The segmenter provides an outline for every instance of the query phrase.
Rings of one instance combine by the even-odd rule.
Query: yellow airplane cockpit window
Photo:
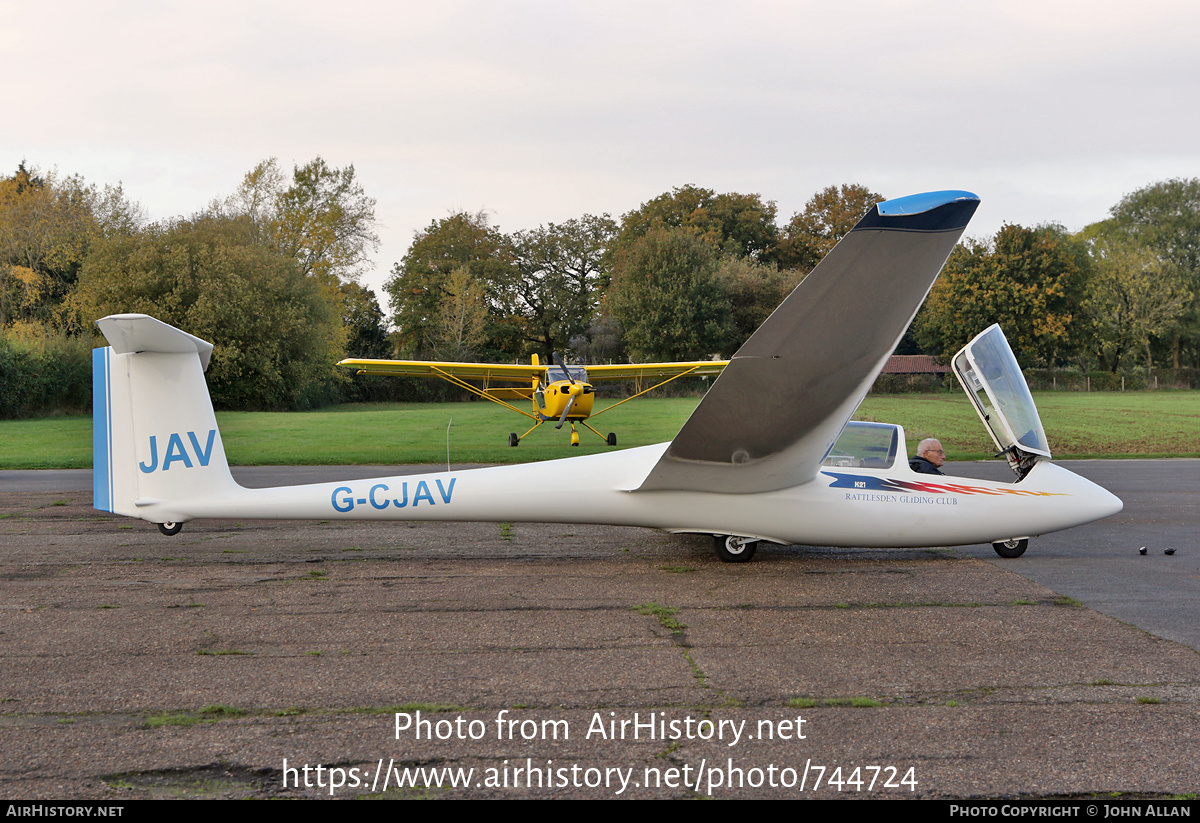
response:
[[[587,375],[585,367],[568,366],[567,371],[557,366],[550,366],[547,371],[546,380],[551,383],[561,381],[572,380],[576,382],[587,382]]]

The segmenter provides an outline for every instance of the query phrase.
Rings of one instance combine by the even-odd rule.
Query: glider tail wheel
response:
[[[163,535],[170,536],[174,536],[180,532],[183,524],[179,522],[167,522],[157,524],[158,529]]]
[[[520,439],[517,434],[514,432],[509,434],[508,443],[509,447],[515,447],[519,445]]]
[[[1026,550],[1028,546],[1028,539],[1023,538],[1019,539],[1011,539],[1004,541],[996,542],[992,544],[993,548],[1000,557],[1010,559],[1020,557]]]
[[[721,561],[729,563],[742,563],[750,561],[754,555],[758,544],[758,540],[731,535],[714,535],[716,552]]]

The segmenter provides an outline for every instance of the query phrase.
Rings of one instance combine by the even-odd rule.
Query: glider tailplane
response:
[[[96,321],[111,346],[93,350],[93,488],[95,509],[146,519],[146,507],[154,507],[156,521],[187,519],[162,516],[171,511],[171,502],[238,491],[229,469],[204,375],[213,345],[146,315],[124,313]]]

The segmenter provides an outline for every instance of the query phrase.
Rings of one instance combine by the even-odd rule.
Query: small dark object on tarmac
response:
[[[1147,553],[1147,546],[1142,546],[1144,547],[1140,547],[1138,551],[1139,555],[1146,555]]]
[[[1164,554],[1167,555],[1172,555],[1176,552],[1174,548],[1168,548],[1164,550]]]

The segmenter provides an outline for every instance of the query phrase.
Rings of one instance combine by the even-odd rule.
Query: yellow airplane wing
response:
[[[626,380],[640,378],[674,377],[686,374],[695,375],[719,375],[729,361],[695,361],[686,362],[631,364],[593,365],[586,366],[589,383],[616,380]]]
[[[448,375],[464,379],[523,383],[546,375],[549,365],[464,363],[457,362],[344,359],[338,365],[357,369],[361,374],[419,377],[444,377]],[[585,366],[589,382],[671,377],[683,375],[719,375],[729,361],[695,361],[660,363],[591,365]]]
[[[379,360],[350,358],[340,361],[338,365],[356,369],[358,374],[437,378],[445,380],[465,390],[504,406],[518,413],[536,420],[545,419],[511,405],[507,400],[532,400],[539,379],[544,381],[550,365],[465,363],[459,362]],[[729,361],[694,361],[688,362],[608,365],[586,366],[587,383],[621,380],[635,380],[636,393],[600,411],[596,415],[609,411],[674,379],[686,375],[719,375]],[[519,387],[493,387],[493,383],[525,383]],[[658,380],[644,389],[642,379]],[[481,387],[466,381],[483,382]]]
[[[544,365],[467,363],[432,361],[408,361],[357,359],[341,360],[338,365],[357,369],[359,374],[419,377],[456,378],[474,380],[528,383],[545,375],[548,367]]]

